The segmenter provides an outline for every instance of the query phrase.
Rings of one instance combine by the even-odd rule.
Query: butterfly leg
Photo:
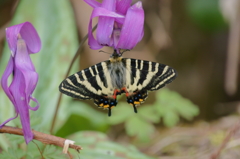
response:
[[[121,89],[121,92],[126,94],[126,98],[127,97],[129,96],[129,92],[128,92],[126,87],[125,87]]]
[[[113,98],[116,99],[117,97],[117,95],[121,95],[122,92],[117,89],[115,89],[113,94]]]

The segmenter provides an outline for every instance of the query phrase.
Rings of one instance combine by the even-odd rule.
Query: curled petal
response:
[[[95,8],[96,7],[100,7],[101,5],[101,3],[100,3],[95,0],[83,0],[92,7]]]
[[[36,98],[35,98],[31,96],[30,95],[30,99],[37,104],[35,107],[33,107],[29,106],[29,109],[34,111],[38,110],[39,106],[40,106]]]
[[[96,49],[101,49],[103,46],[98,43],[98,42],[94,37],[92,31],[92,18],[89,23],[88,30],[88,43],[91,49],[98,50]]]
[[[1,85],[4,91],[13,104],[15,105],[15,102],[13,97],[10,92],[8,86],[9,88],[8,83],[8,79],[11,74],[12,74],[13,70],[14,63],[13,58],[11,55],[7,66],[2,76],[1,81]]]
[[[142,3],[140,1],[128,9],[126,16],[125,21],[122,27],[122,30],[120,36],[119,41],[117,46],[115,46],[116,48],[125,49],[131,49],[142,39],[143,35],[144,14],[144,12],[142,7]]]
[[[111,46],[111,42],[110,40],[113,28],[114,20],[114,18],[124,19],[124,16],[116,13],[112,11],[110,11],[106,9],[101,7],[98,7],[93,10],[88,28],[89,37],[89,41],[88,42],[92,50],[93,49],[99,49],[103,47],[103,45],[107,45]],[[102,18],[99,23],[98,25],[97,34],[97,41],[94,37],[92,33],[92,20],[94,17],[98,17],[99,16]],[[104,19],[105,17],[105,21]]]
[[[0,123],[0,128],[10,121],[18,117],[18,113],[16,113],[16,116],[8,119],[1,124]]]
[[[125,18],[123,15],[119,14],[115,13],[117,12],[110,11],[106,9],[101,7],[98,7],[94,9],[92,13],[91,18],[92,19],[95,17],[99,16],[108,17],[123,19]]]
[[[6,34],[8,45],[14,57],[15,55],[17,44],[17,37],[20,33],[22,37],[25,40],[28,47],[29,52],[31,53],[35,53],[40,51],[41,47],[41,42],[39,37],[35,29],[32,25],[31,23],[27,22],[12,26],[6,29]]]

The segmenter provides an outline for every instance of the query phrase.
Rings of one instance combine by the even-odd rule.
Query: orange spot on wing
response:
[[[141,103],[137,101],[135,101],[135,102],[133,103],[137,105]]]
[[[109,105],[105,105],[102,107],[107,108],[109,107]]]

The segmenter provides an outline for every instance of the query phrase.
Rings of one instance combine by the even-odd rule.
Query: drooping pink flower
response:
[[[83,0],[87,3],[94,8],[91,16],[88,29],[89,37],[89,42],[90,48],[95,49],[99,49],[104,46],[108,46],[112,47],[116,50],[125,49],[131,49],[136,46],[136,44],[142,39],[144,32],[143,33],[144,26],[143,28],[144,22],[144,11],[142,7],[142,3],[140,1],[132,6],[131,5],[132,0],[105,0],[101,3],[94,0]],[[96,31],[96,40],[92,33],[92,19],[98,16],[98,25]]]
[[[31,130],[30,124],[29,109],[35,111],[39,108],[39,104],[37,100],[31,96],[37,84],[38,80],[38,75],[35,70],[34,66],[30,58],[30,54],[36,53],[40,51],[41,47],[41,42],[39,37],[35,29],[31,23],[27,22],[16,25],[12,26],[6,29],[6,36],[9,47],[11,51],[11,55],[7,66],[5,70],[1,79],[1,85],[4,91],[8,97],[11,101],[15,108],[16,116],[7,120],[0,125],[0,128],[5,125],[8,121],[15,119],[19,114],[21,122],[24,136],[27,145],[33,138],[33,134]],[[31,100],[37,104],[35,107],[31,107],[29,104]],[[13,77],[11,82],[8,86],[8,79],[11,74]]]

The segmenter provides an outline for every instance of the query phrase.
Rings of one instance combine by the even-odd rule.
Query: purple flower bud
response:
[[[29,109],[33,110],[37,110],[39,106],[38,102],[32,95],[38,81],[38,75],[35,70],[34,66],[30,58],[29,54],[39,52],[41,48],[41,42],[39,37],[34,27],[29,22],[25,22],[17,25],[12,26],[6,29],[6,36],[9,47],[11,51],[11,56],[5,71],[4,72],[1,81],[1,85],[4,91],[13,104],[16,112],[16,116],[7,120],[0,125],[0,128],[6,124],[6,123],[20,115],[20,118],[22,126],[24,137],[27,144],[33,139],[33,134],[31,130],[30,124]],[[12,73],[13,77],[10,85],[8,85],[8,78]],[[31,107],[29,104],[31,100],[37,104],[35,107]]]

